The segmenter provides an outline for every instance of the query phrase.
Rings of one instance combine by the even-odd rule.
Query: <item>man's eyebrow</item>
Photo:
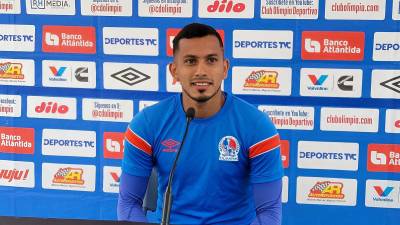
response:
[[[184,55],[184,58],[201,58],[197,55],[187,54],[188,55]],[[206,58],[211,57],[216,57],[219,55],[215,53],[210,53],[212,54],[209,54],[205,56]]]

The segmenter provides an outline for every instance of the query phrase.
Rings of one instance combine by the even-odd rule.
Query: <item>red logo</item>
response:
[[[96,54],[96,42],[95,27],[69,26],[43,26],[42,41],[42,48],[43,52],[54,52],[73,53]]]
[[[27,154],[34,154],[34,128],[28,128],[6,127],[0,127],[0,152],[6,153]]]
[[[123,146],[124,137],[124,133],[122,132],[104,132],[104,136],[103,140],[104,140],[103,144],[104,152],[104,158],[118,159],[122,159],[123,157],[123,150],[124,144]]]
[[[400,172],[400,144],[368,144],[368,161],[367,170],[377,172]]]
[[[364,32],[331,32],[309,31],[304,31],[302,34],[302,51],[301,56],[303,60],[343,60],[362,61],[364,57],[364,48],[365,36]]]
[[[167,139],[169,140],[164,140],[161,144],[165,147],[167,147],[161,151],[163,152],[176,152],[178,151],[178,147],[180,144],[180,142],[178,142],[172,139]]]
[[[110,174],[113,179],[114,182],[119,183],[120,181],[120,176],[115,172],[111,172]]]
[[[243,3],[233,3],[233,1],[232,0],[226,1],[228,0],[221,0],[223,1],[216,0],[212,5],[208,5],[207,7],[207,11],[212,13],[215,12],[224,12],[228,13],[232,11],[238,13],[239,13],[245,10],[245,4]]]
[[[59,105],[55,102],[56,103],[50,102],[42,102],[40,105],[35,107],[35,111],[38,113],[43,113],[41,112],[50,113],[57,113],[64,114],[68,112],[69,110],[68,106],[66,105]]]
[[[280,147],[281,151],[281,155],[283,166],[284,168],[288,168],[289,166],[289,160],[290,148],[289,141],[285,140],[281,140],[281,145]]]
[[[15,170],[17,169],[10,170],[6,169],[2,169],[1,171],[0,169],[0,179],[4,179],[9,181],[7,182],[11,182],[14,180],[26,180],[29,173],[29,169],[23,170]]]
[[[394,123],[394,125],[396,128],[400,128],[400,120],[396,120]]]
[[[170,29],[167,29],[167,36],[166,40],[167,42],[166,44],[167,56],[173,56],[173,40],[177,34],[178,34],[181,29],[172,28],[168,28]],[[221,37],[221,38],[224,43],[224,30],[217,30],[217,31]]]

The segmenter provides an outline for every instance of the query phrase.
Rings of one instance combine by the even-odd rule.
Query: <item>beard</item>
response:
[[[203,96],[205,95],[197,97],[192,96],[189,92],[182,87],[182,91],[190,98],[198,103],[204,103],[208,101],[212,98],[221,90],[221,86],[219,86],[219,87],[212,95],[208,96]],[[200,93],[206,92],[204,91],[200,91]]]

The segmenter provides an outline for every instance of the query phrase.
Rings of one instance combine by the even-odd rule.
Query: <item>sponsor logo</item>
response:
[[[72,130],[50,129],[43,129],[42,140],[42,155],[66,156],[87,157],[96,157],[96,134],[94,131]]]
[[[161,1],[153,1],[146,0],[142,1],[139,1],[139,8],[138,12],[140,17],[192,17],[192,12],[193,2],[191,1],[184,0],[166,1],[162,1],[162,3],[159,2]]]
[[[114,193],[118,193],[119,191],[120,180],[121,172],[121,168],[119,167],[104,166],[103,171],[103,192]]]
[[[33,188],[35,183],[34,166],[34,162],[12,161],[4,160],[0,160],[0,186],[7,186],[20,187]]]
[[[400,1],[398,0],[393,0],[392,15],[392,19],[395,20],[400,20]]]
[[[104,87],[105,89],[128,90],[156,91],[158,90],[158,64],[150,64],[128,63],[119,63],[103,62]],[[142,72],[146,70],[146,73]]]
[[[72,26],[56,26],[44,25],[43,29],[42,52],[54,52],[71,53],[92,54],[96,54],[96,40],[95,29],[94,27]]]
[[[385,20],[385,12],[386,6],[385,8],[386,1],[376,0],[356,0],[358,1],[350,0],[325,0],[325,18],[329,20],[329,19],[336,20]]]
[[[298,154],[297,164],[298,168],[317,169],[340,170],[344,170],[357,171],[358,169],[359,147],[358,143],[331,142],[330,142],[299,141],[298,146]]]
[[[399,199],[400,181],[384,180],[367,180],[366,183],[365,206],[369,207],[392,208],[400,208],[400,197]]]
[[[400,145],[396,144],[368,144],[368,157],[367,170],[374,172],[400,172]]]
[[[0,24],[0,31],[1,29],[0,38],[0,51],[14,51],[33,52],[35,49],[35,25],[16,25],[4,24]]]
[[[199,17],[202,18],[254,18],[254,1],[248,0],[204,0],[199,2]]]
[[[96,88],[96,66],[94,62],[76,61],[58,61],[44,60],[42,63],[42,70],[43,78],[42,80],[43,86],[57,87],[80,88]]]
[[[132,16],[132,1],[119,1],[99,0],[81,0],[81,14],[85,16]]]
[[[280,106],[276,106],[258,105],[258,109],[268,115],[278,130],[279,129],[284,129],[305,130],[314,130],[314,108],[310,107]]]
[[[371,97],[374,98],[387,98],[400,99],[400,70],[372,70],[371,85]]]
[[[359,61],[363,60],[364,56],[364,44],[365,34],[362,32],[331,32],[309,31],[302,31],[302,51],[301,56],[303,60],[346,60]]]
[[[20,0],[3,0],[1,1],[0,2],[0,14],[20,14],[21,12],[21,5]]]
[[[57,15],[75,15],[75,1],[65,0],[28,0],[26,1],[27,7],[26,6],[27,12],[27,14],[36,14]]]
[[[82,120],[104,121],[117,122],[130,122],[133,117],[133,101],[129,100],[104,99],[96,99],[82,98],[82,109],[83,107],[82,116]]]
[[[32,128],[5,127],[0,127],[0,152],[6,153],[27,154],[34,154],[34,129]]]
[[[399,39],[400,32],[375,32],[374,35],[373,61],[400,61],[399,57],[398,56],[400,53],[400,37]]]
[[[387,133],[400,133],[400,110],[392,109],[388,109],[386,110],[385,131]]]
[[[130,55],[143,55],[158,56],[158,28],[140,28],[118,27],[103,27],[103,48],[105,54]]]
[[[220,153],[219,160],[224,161],[239,161],[238,154],[240,149],[240,145],[238,141],[235,137],[231,136],[225,136],[219,141],[218,148]]]
[[[20,117],[21,115],[21,96],[19,95],[0,95],[0,116],[9,117]]]
[[[38,96],[27,96],[27,116],[33,118],[38,118],[61,119],[67,119],[76,120],[76,99],[74,98],[50,97]]]
[[[17,59],[0,59],[0,85],[7,85],[30,86],[34,86],[35,81],[34,68],[35,68],[33,60]]]
[[[167,35],[166,40],[167,43],[166,44],[167,56],[173,56],[173,41],[175,37],[179,32],[181,29],[172,28],[168,28],[166,34]],[[218,29],[217,31],[221,38],[224,44],[224,30],[222,30]]]
[[[324,131],[340,131],[363,132],[378,132],[379,116],[379,110],[377,109],[346,108],[336,108],[322,107],[321,112],[320,129]]]
[[[319,10],[319,1],[270,1],[261,1],[260,14],[262,19],[317,19]]]
[[[104,132],[103,137],[104,158],[121,159],[123,158],[124,148],[124,133],[122,132]]]
[[[155,104],[159,102],[157,101],[146,101],[143,100],[139,101],[139,111],[141,111],[145,108],[147,107]]]
[[[292,59],[293,41],[293,32],[291,31],[279,30],[233,30],[233,58],[249,58],[272,59]]]
[[[285,140],[281,140],[280,151],[281,149],[281,157],[283,165],[283,168],[288,168],[289,166],[289,160],[290,150],[290,146],[289,141]]]
[[[271,95],[290,95],[291,91],[291,68],[267,67],[233,67],[232,72],[233,79],[232,80],[232,92],[236,94],[248,94]]]
[[[333,205],[341,205],[354,206],[356,205],[357,189],[357,180],[353,179],[321,178],[323,177],[301,177],[297,177],[296,202],[300,204],[310,204]]]
[[[334,97],[361,97],[362,87],[362,70],[358,69],[340,69],[318,68],[302,68],[300,74],[301,72],[300,81],[300,94],[303,96],[311,96]]]
[[[164,146],[164,150],[163,148],[162,152],[177,152],[180,145],[180,142],[176,141],[175,140],[170,138],[170,139],[165,140],[160,143]]]
[[[92,165],[84,165],[64,164],[42,163],[42,187],[45,189],[57,189],[61,190],[84,191],[88,191],[93,192],[95,189],[96,168]]]

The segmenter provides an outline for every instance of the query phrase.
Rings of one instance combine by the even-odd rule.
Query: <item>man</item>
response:
[[[171,214],[171,224],[225,224],[230,225],[263,224],[274,225],[281,224],[281,180],[283,172],[280,154],[280,138],[274,126],[267,116],[251,105],[230,94],[221,91],[221,83],[227,76],[229,64],[224,57],[223,43],[218,33],[211,26],[195,23],[184,27],[175,38],[173,42],[174,61],[169,66],[172,77],[182,85],[182,94],[171,97],[138,113],[128,127],[126,134],[118,207],[118,220],[147,221],[141,209],[142,200],[146,189],[149,176],[153,166],[157,167],[159,181],[158,198],[156,215],[160,223],[163,197],[168,181],[168,176],[184,133],[186,120],[185,111],[191,107],[195,109],[195,117],[192,121],[177,166],[172,187],[173,200]]]

